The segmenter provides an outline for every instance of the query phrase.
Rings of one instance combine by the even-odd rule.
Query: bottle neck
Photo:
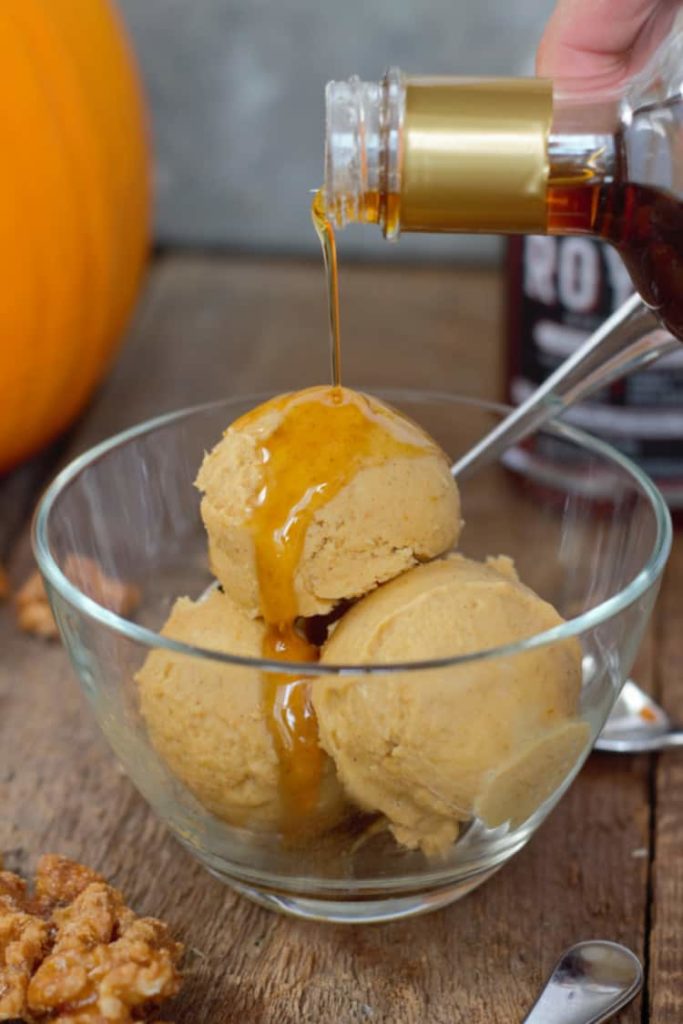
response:
[[[552,124],[547,144],[548,169],[545,234],[591,234],[596,232],[599,203],[603,188],[622,177],[623,149],[620,122],[620,105],[618,99],[591,103],[573,98],[564,99],[561,94],[555,97]]]
[[[339,227],[354,220],[380,224],[386,236],[394,239],[402,232],[559,233],[590,231],[591,201],[601,186],[614,178],[617,158],[618,101],[591,103],[554,96],[551,81],[535,79],[404,78],[399,71],[390,71],[382,83],[363,83],[357,79],[327,85],[326,200],[329,216]]]

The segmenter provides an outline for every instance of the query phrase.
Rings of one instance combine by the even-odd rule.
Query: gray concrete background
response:
[[[376,80],[391,63],[413,73],[529,74],[534,49],[554,0],[342,0],[336,3],[305,0],[118,0],[136,47],[152,111],[156,166],[156,231],[160,242],[279,252],[313,252],[317,244],[310,224],[308,191],[321,183],[323,142],[323,91],[326,80],[356,74]],[[489,259],[497,255],[497,241],[489,238],[405,238],[391,248],[374,229],[352,227],[345,231],[339,246],[344,253],[397,259],[426,255]]]

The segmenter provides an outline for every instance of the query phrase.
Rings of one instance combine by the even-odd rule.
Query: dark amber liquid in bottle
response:
[[[597,236],[612,244],[618,251],[639,293],[656,312],[663,323],[674,335],[683,341],[683,203],[670,193],[650,186],[611,183],[600,185],[551,185],[548,191],[548,231],[552,234],[589,234]]]

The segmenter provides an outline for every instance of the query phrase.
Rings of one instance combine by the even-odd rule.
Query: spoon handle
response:
[[[627,754],[632,755],[652,753],[657,753],[668,749],[683,748],[683,728],[676,728],[669,732],[656,733],[650,737],[646,734],[629,736],[605,736],[599,735],[594,745],[593,749],[600,752],[614,754]]]
[[[637,295],[633,295],[614,312],[532,395],[459,459],[452,468],[452,472],[458,479],[473,472],[476,467],[491,462],[510,446],[524,438],[571,405],[595,390],[636,369],[641,369],[681,344],[659,326],[654,314]]]
[[[661,745],[656,749],[666,749],[670,748],[683,747],[683,728],[675,728],[661,738]]]
[[[605,941],[591,941],[578,944],[567,951],[556,965],[548,982],[523,1024],[598,1024],[609,1019],[631,1000],[640,990],[643,980],[642,967],[637,957],[624,946]]]

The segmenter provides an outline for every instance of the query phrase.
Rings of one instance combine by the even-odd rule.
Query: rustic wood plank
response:
[[[652,930],[650,940],[650,1019],[657,1024],[680,1024],[683,1015],[683,751],[674,751],[658,756],[655,784],[654,861],[652,867]],[[679,535],[675,540],[659,601],[659,624],[657,642],[657,668],[659,697],[669,713],[683,723],[683,638],[681,612],[683,589],[683,538]]]
[[[624,941],[642,954],[644,947],[649,830],[649,761],[593,757],[574,787],[526,850],[484,887],[450,909],[412,922],[362,929],[345,929],[293,922],[254,907],[213,880],[171,839],[121,773],[87,710],[62,649],[17,634],[10,611],[0,611],[0,844],[9,866],[27,870],[43,850],[57,850],[94,865],[123,888],[140,911],[165,916],[194,951],[186,989],[174,1006],[177,1024],[324,1024],[328,1022],[388,1024],[507,1024],[521,1017],[561,948],[584,937],[606,937]],[[320,270],[313,265],[169,258],[157,269],[131,340],[97,401],[72,440],[71,454],[146,416],[227,392],[303,386],[325,377],[327,365],[321,338],[325,322]],[[495,396],[499,389],[499,284],[493,272],[347,268],[343,278],[346,378],[350,382],[412,384]],[[15,550],[14,571],[21,576],[29,562],[26,535]],[[638,669],[641,682],[650,685],[652,650],[646,646]],[[619,1018],[632,1024],[642,1018],[636,1003]]]

